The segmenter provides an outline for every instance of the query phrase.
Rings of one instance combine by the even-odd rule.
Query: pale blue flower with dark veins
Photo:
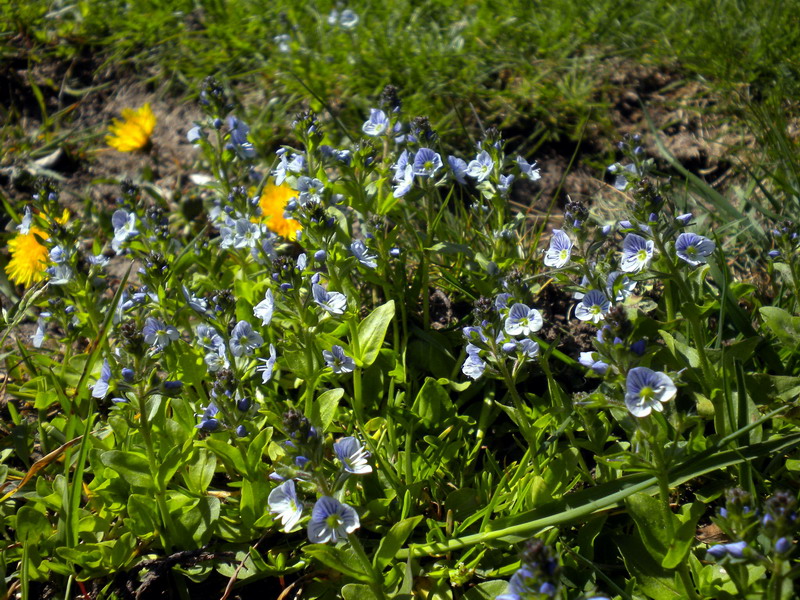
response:
[[[634,367],[628,373],[626,382],[627,386],[625,402],[629,411],[636,417],[646,417],[654,410],[658,412],[663,411],[663,404],[676,396],[677,388],[666,373],[653,371],[645,367]]]
[[[531,360],[538,356],[540,349],[538,343],[528,338],[524,338],[517,343],[517,349],[522,355],[525,359]]]
[[[605,289],[607,297],[611,298],[613,297],[615,302],[622,302],[634,293],[637,283],[619,271],[614,271],[608,274],[606,281],[606,287]],[[618,290],[616,294],[613,292],[616,286]],[[616,285],[618,278],[620,282],[619,286]]]
[[[350,244],[350,250],[359,262],[365,266],[372,269],[376,268],[377,264],[374,260],[378,257],[371,253],[362,240],[356,240]]]
[[[332,497],[324,496],[317,501],[312,510],[311,520],[308,525],[308,538],[311,543],[324,543],[331,542],[336,543],[360,527],[360,522],[357,512],[351,506],[341,503]]]
[[[360,444],[356,438],[351,436],[343,438],[334,443],[333,448],[345,471],[352,474],[367,474],[372,472],[372,468],[367,461],[371,454]]]
[[[242,159],[249,159],[255,157],[256,153],[253,144],[248,140],[249,128],[246,124],[233,116],[229,116],[227,122],[230,133],[230,145]]]
[[[413,165],[407,163],[400,178],[395,178],[398,184],[393,191],[393,197],[398,198],[403,197],[413,187],[414,179],[414,172]]]
[[[484,181],[492,172],[494,166],[494,162],[488,152],[484,150],[473,160],[468,164],[466,174],[480,182]]]
[[[634,233],[628,233],[623,241],[623,248],[620,269],[624,272],[628,273],[633,272],[638,272],[644,269],[653,257],[654,249],[654,242],[646,239]]]
[[[413,174],[424,177],[430,177],[434,175],[438,169],[442,167],[442,161],[440,155],[434,151],[428,148],[420,148],[415,155],[413,165]]]
[[[312,284],[312,294],[315,302],[322,308],[331,314],[336,315],[343,315],[347,308],[347,299],[345,295],[339,292],[329,292],[322,286],[318,284]]]
[[[394,181],[401,181],[404,177],[405,171],[406,173],[406,168],[409,164],[409,154],[407,150],[403,150],[403,151],[398,158],[397,162],[391,167],[394,172]],[[413,157],[412,160],[413,163]]]
[[[210,373],[215,373],[223,369],[228,369],[230,365],[225,344],[221,337],[220,338],[221,343],[214,348],[212,348],[210,352],[205,355],[204,360]]]
[[[262,319],[262,326],[268,326],[272,319],[274,311],[274,297],[271,289],[267,289],[264,300],[263,300],[253,308],[254,317]]]
[[[715,243],[711,240],[705,237],[692,233],[681,233],[678,237],[675,243],[675,248],[677,256],[692,266],[696,266],[707,262],[708,257],[715,251]]]
[[[526,159],[518,155],[516,159],[517,164],[521,174],[526,177],[534,181],[541,179],[540,171],[537,167],[536,162],[528,163]]]
[[[594,356],[596,353],[589,351],[580,353],[579,363],[600,375],[604,375],[610,366],[606,363],[595,359]]]
[[[241,320],[237,324],[232,331],[230,337],[229,345],[232,355],[236,357],[253,354],[251,353],[263,344],[263,338],[258,332],[254,331],[252,327],[247,321]]]
[[[274,345],[270,343],[269,352],[269,356],[267,359],[258,357],[257,360],[262,362],[263,364],[256,366],[255,370],[256,374],[261,373],[262,377],[262,384],[266,384],[272,377],[277,357]]]
[[[469,354],[462,366],[462,373],[474,380],[476,380],[481,377],[484,372],[487,364],[481,359],[477,353]]]
[[[521,303],[515,303],[509,310],[508,315],[505,320],[505,324],[504,328],[507,334],[512,336],[523,335],[527,336],[531,333],[539,331],[543,325],[543,318],[538,310],[530,308],[526,305]]]
[[[379,136],[386,132],[389,125],[389,119],[383,110],[371,108],[370,111],[370,117],[362,126],[362,130],[366,135],[373,136]]]
[[[579,320],[586,321],[591,321],[596,324],[603,320],[610,308],[610,302],[606,296],[598,290],[591,290],[585,294],[580,303],[576,306],[575,315]]]
[[[507,175],[500,175],[498,181],[498,190],[502,196],[506,197],[510,192],[512,184],[515,178],[513,174]]]
[[[288,533],[294,528],[302,517],[304,505],[297,497],[294,481],[290,479],[281,484],[271,491],[268,497],[268,504],[270,512],[275,514],[277,519],[281,522],[284,531]]]
[[[233,235],[233,246],[238,249],[247,248],[253,248],[257,247],[260,236],[260,229],[258,225],[249,221],[248,219],[238,219],[235,224]]]
[[[208,304],[206,300],[197,296],[193,293],[184,285],[182,287],[182,292],[187,304],[196,312],[200,314],[205,314],[208,309]]]
[[[302,154],[292,153],[291,160],[287,158],[286,152],[281,150],[279,155],[280,161],[273,174],[275,178],[275,185],[278,186],[282,185],[286,178],[290,173],[295,174],[303,172],[305,165],[305,158]]]
[[[110,379],[112,374],[110,365],[107,359],[104,359],[99,380],[92,386],[92,397],[98,399],[103,399],[108,394],[110,383]]]
[[[221,345],[224,345],[224,341],[215,328],[206,324],[199,324],[196,331],[197,340],[203,348],[210,350],[214,350]]]
[[[318,179],[305,176],[300,176],[297,181],[297,191],[300,192],[299,196],[299,200],[302,206],[304,206],[310,202],[320,202],[322,199],[322,194],[324,190],[324,184]]]
[[[150,317],[146,321],[142,331],[145,342],[159,350],[163,350],[173,341],[177,340],[179,336],[177,329],[171,325],[166,325],[163,321]]]
[[[562,230],[558,229],[554,229],[550,242],[550,246],[545,255],[544,264],[549,267],[557,268],[561,268],[568,264],[570,260],[573,243],[567,234]]]
[[[322,353],[328,367],[332,369],[335,374],[345,374],[354,371],[356,366],[353,358],[346,355],[343,348],[338,345],[333,345],[330,351],[323,351]]]
[[[467,163],[462,159],[451,155],[446,159],[456,181],[460,184],[465,185],[466,181],[465,177],[467,169]]]

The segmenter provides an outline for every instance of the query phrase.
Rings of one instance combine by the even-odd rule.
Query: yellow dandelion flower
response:
[[[19,233],[7,243],[11,256],[5,270],[11,282],[21,284],[28,288],[32,283],[40,281],[44,278],[49,251],[37,238],[37,234],[43,241],[49,237],[47,233],[35,226],[31,226],[28,234]]]
[[[121,152],[130,152],[144,149],[150,144],[150,137],[156,125],[156,118],[149,103],[138,109],[122,109],[122,121],[115,119],[109,128],[110,134],[106,136],[106,143],[113,148]]]
[[[268,184],[262,191],[259,202],[262,213],[262,220],[271,231],[289,240],[295,240],[297,232],[302,228],[298,221],[284,217],[285,207],[290,199],[297,196],[296,191],[286,184],[279,186]]]

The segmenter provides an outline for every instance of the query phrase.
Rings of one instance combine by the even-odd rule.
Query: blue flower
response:
[[[230,116],[227,120],[228,127],[230,131],[231,146],[242,159],[249,159],[255,157],[256,153],[252,143],[248,139],[249,127],[234,116]]]
[[[467,163],[462,159],[451,155],[446,159],[456,181],[460,184],[465,185],[466,183],[465,175],[467,171]]]
[[[511,186],[515,178],[513,174],[507,175],[500,175],[498,182],[498,190],[503,197],[507,196],[509,194]]]
[[[219,411],[219,410],[215,403],[211,402],[205,409],[200,422],[196,427],[205,431],[211,432],[216,430],[220,427],[221,423],[216,417]]]
[[[366,135],[373,136],[379,136],[386,132],[389,125],[389,119],[383,110],[377,109],[370,109],[370,118],[362,125],[362,130]]]
[[[645,367],[634,367],[627,374],[627,392],[625,396],[625,402],[630,412],[637,417],[647,417],[653,409],[658,412],[663,411],[663,404],[671,399],[676,395],[677,389],[669,376],[662,372],[657,372]]]
[[[691,213],[685,213],[675,217],[676,219],[681,225],[686,226],[690,223],[692,218],[693,218],[693,214]]]
[[[356,240],[351,243],[350,248],[351,251],[358,261],[365,266],[372,269],[376,268],[377,264],[374,260],[378,257],[371,253],[362,240]]]
[[[517,343],[517,349],[522,355],[525,359],[531,360],[535,358],[539,353],[540,349],[538,343],[528,338],[524,338]]]
[[[101,374],[100,378],[92,387],[92,397],[98,399],[104,399],[109,390],[110,379],[112,374],[110,365],[107,359],[104,359],[103,365],[101,369]]]
[[[230,363],[227,356],[227,351],[223,341],[220,339],[221,343],[204,357],[204,361],[210,373],[215,373],[223,369],[226,369],[230,367]]]
[[[314,300],[319,306],[331,314],[336,315],[343,315],[347,308],[347,299],[344,294],[337,292],[329,292],[322,286],[318,284],[312,284],[312,292]]]
[[[414,157],[413,168],[414,175],[425,177],[432,177],[438,169],[442,167],[442,161],[440,155],[429,148],[420,148]]]
[[[398,184],[393,191],[393,197],[398,198],[402,197],[410,191],[413,186],[414,180],[414,170],[413,165],[407,163],[400,176],[395,176],[395,180]]]
[[[622,302],[627,298],[634,293],[637,283],[636,281],[631,280],[628,276],[624,275],[619,271],[614,271],[608,274],[606,281],[606,285],[605,289],[607,297],[614,298],[614,302]],[[615,294],[613,289],[618,286],[618,292]],[[619,287],[616,283],[620,276],[621,276]]]
[[[328,367],[332,369],[335,374],[344,374],[354,371],[356,366],[353,358],[346,355],[343,348],[338,345],[333,345],[330,351],[323,351],[323,357]]]
[[[142,333],[145,342],[159,350],[163,350],[173,341],[179,339],[179,334],[176,328],[170,325],[166,325],[163,321],[151,317],[146,320]]]
[[[705,262],[706,264],[708,257],[715,251],[715,243],[711,240],[705,237],[692,233],[681,233],[678,237],[675,243],[675,248],[677,256],[694,267]]]
[[[734,558],[741,558],[744,556],[744,552],[747,547],[747,543],[744,541],[714,545],[707,549],[707,554],[708,554],[717,559],[721,559],[726,556],[730,556]]]
[[[252,354],[254,350],[263,344],[263,338],[258,332],[254,331],[252,327],[247,321],[241,320],[236,325],[232,331],[230,337],[229,345],[232,355],[236,357]]]
[[[541,179],[540,171],[535,167],[537,166],[536,162],[530,163],[525,159],[521,156],[517,156],[516,161],[521,174],[526,177],[534,181]]]
[[[272,377],[277,357],[274,345],[270,343],[269,352],[269,356],[267,359],[258,357],[257,360],[265,363],[256,367],[255,372],[262,374],[262,384],[266,384]]]
[[[372,472],[372,468],[367,461],[370,455],[358,441],[355,437],[350,436],[341,439],[334,443],[333,449],[337,457],[340,461],[345,471],[352,474],[367,474]]]
[[[184,285],[182,287],[182,292],[185,299],[190,308],[196,312],[203,315],[207,312],[208,304],[206,300],[195,295]]]
[[[652,258],[654,250],[654,242],[651,240],[646,240],[642,237],[633,233],[628,233],[623,241],[623,249],[620,267],[623,272],[638,272],[645,268]]]
[[[294,481],[289,479],[272,490],[268,497],[268,504],[270,512],[276,514],[277,519],[280,520],[285,532],[290,532],[297,524],[302,516],[304,506],[297,497]]]
[[[594,352],[580,352],[579,363],[600,375],[605,374],[609,367],[607,363],[594,359]]]
[[[268,326],[272,319],[274,311],[274,297],[271,289],[267,289],[264,299],[254,307],[253,311],[254,317],[262,319],[262,326]]]
[[[112,225],[114,229],[114,236],[111,243],[113,249],[118,255],[122,248],[122,244],[134,237],[139,233],[136,227],[136,216],[134,212],[129,213],[122,209],[114,212],[112,216]]]
[[[308,525],[308,537],[311,543],[326,543],[330,541],[335,544],[341,538],[345,538],[361,526],[357,512],[351,506],[341,503],[332,497],[324,496],[316,502],[312,511],[311,519]]]
[[[591,321],[596,324],[603,320],[610,307],[610,303],[605,294],[597,290],[590,290],[582,299],[575,309],[575,315],[579,320],[586,321]]]
[[[188,131],[187,135],[187,139],[191,144],[197,142],[204,137],[204,132],[200,126],[195,126]]]
[[[486,367],[486,363],[481,359],[477,353],[468,354],[468,356],[462,366],[462,373],[474,380],[476,380],[481,377]]]
[[[209,350],[215,350],[220,346],[224,346],[224,341],[215,328],[205,324],[199,324],[196,331],[196,336],[201,346]]]
[[[479,182],[484,181],[492,172],[494,166],[494,162],[488,152],[484,150],[473,160],[469,164],[467,168],[466,174],[471,177],[475,178]]]
[[[293,153],[290,161],[286,156],[286,151],[280,151],[280,161],[273,174],[275,177],[275,186],[281,186],[289,173],[297,174],[303,172],[305,165],[305,157],[299,154]]]
[[[573,243],[565,232],[559,229],[554,229],[549,248],[545,254],[544,265],[555,268],[562,268],[569,262],[571,255],[571,251],[573,247]]]
[[[530,308],[526,305],[521,303],[515,303],[509,310],[508,316],[505,320],[505,330],[507,334],[513,336],[522,335],[526,336],[533,332],[539,331],[543,325],[543,320],[541,314],[538,310]]]
[[[324,190],[324,185],[319,179],[306,176],[302,176],[298,178],[296,186],[299,193],[299,199],[302,206],[304,206],[310,202],[320,202],[322,199],[322,194]]]

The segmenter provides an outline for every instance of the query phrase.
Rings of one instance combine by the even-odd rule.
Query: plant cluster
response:
[[[90,582],[98,597],[128,597],[147,566],[171,559],[179,588],[221,577],[240,587],[267,578],[308,598],[689,598],[793,597],[795,572],[796,476],[800,438],[792,412],[798,387],[797,236],[790,223],[775,226],[775,251],[761,261],[777,283],[770,302],[729,270],[727,239],[715,233],[699,204],[690,211],[633,136],[620,143],[621,162],[609,168],[619,195],[618,220],[606,223],[585,204],[569,201],[558,226],[531,222],[509,208],[513,186],[540,179],[536,162],[512,152],[495,128],[461,156],[447,154],[430,119],[404,113],[396,88],[387,86],[357,132],[347,132],[310,110],[295,116],[294,142],[262,155],[224,87],[209,77],[198,93],[203,115],[187,132],[198,158],[193,193],[175,204],[145,180],[121,180],[116,204],[97,218],[64,212],[57,187],[47,179],[25,207],[9,207],[14,221],[6,273],[26,293],[3,312],[7,437],[0,453],[2,540],[0,592],[33,599],[46,581],[69,597]],[[146,151],[156,118],[146,106],[114,124],[108,143],[120,151]],[[696,540],[697,526],[713,520],[724,539],[718,544]],[[344,8],[330,16],[337,28],[355,28],[358,16]],[[203,551],[190,561],[170,558],[186,551]]]

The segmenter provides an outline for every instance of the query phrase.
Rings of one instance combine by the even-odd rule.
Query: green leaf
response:
[[[312,405],[312,411],[310,417],[311,422],[318,427],[320,433],[324,433],[332,422],[340,401],[344,394],[344,388],[336,388],[327,391],[320,395]]]
[[[36,543],[42,538],[50,537],[53,529],[45,514],[28,505],[24,505],[17,511],[16,518],[16,537],[22,543]]]
[[[350,583],[343,586],[341,590],[342,598],[345,600],[377,600],[377,597],[370,587],[364,584],[360,584]]]
[[[660,563],[666,556],[670,545],[669,530],[669,525],[666,519],[661,500],[644,493],[636,493],[627,498],[625,502],[628,512],[634,521],[644,546],[654,560]]]
[[[463,600],[492,600],[506,591],[508,587],[508,583],[503,580],[492,580],[483,582],[467,591],[462,597]]]
[[[773,306],[760,308],[759,311],[764,319],[766,325],[787,347],[795,348],[800,341],[800,317],[795,317],[783,309]]]
[[[358,338],[360,355],[354,358],[361,366],[365,368],[369,366],[374,362],[383,343],[389,324],[394,316],[395,312],[395,304],[394,300],[391,300],[378,307],[359,324],[358,329]]]
[[[423,384],[418,393],[410,410],[417,415],[422,423],[427,427],[431,427],[441,422],[442,406],[449,406],[451,403],[449,395],[445,389],[440,385],[436,379],[428,377]]]
[[[157,507],[152,497],[138,494],[131,494],[128,499],[127,507],[127,511],[130,518],[126,521],[126,525],[136,536],[141,537],[152,534],[158,530],[160,523],[160,518],[157,512]]]
[[[165,490],[168,484],[177,471],[184,463],[183,449],[179,446],[173,446],[161,462],[158,468],[157,479],[157,483],[158,489]]]
[[[694,502],[688,505],[684,505],[681,509],[681,514],[676,517],[681,523],[676,529],[674,538],[671,540],[669,549],[667,554],[662,561],[662,566],[668,569],[674,569],[685,560],[691,548],[695,538],[696,530],[698,521],[705,511],[705,505],[701,502]]]
[[[102,463],[107,467],[120,474],[128,484],[134,487],[153,488],[155,487],[147,458],[141,453],[130,451],[109,450],[102,453],[101,458]]]
[[[395,554],[400,550],[408,537],[423,518],[423,515],[418,515],[402,520],[394,524],[391,528],[384,536],[378,548],[373,560],[373,564],[378,572],[383,571],[394,559]]]
[[[321,544],[314,544],[303,547],[303,552],[327,566],[346,576],[350,577],[359,581],[370,582],[370,576],[359,569],[359,563],[352,550],[348,551],[343,547],[337,547]]]
[[[622,556],[629,573],[636,579],[639,590],[654,600],[673,600],[682,596],[675,585],[673,572],[663,568],[659,563],[654,560],[638,536],[634,535],[614,537],[614,541]]]
[[[189,490],[196,494],[204,494],[208,487],[213,477],[216,467],[216,457],[212,452],[205,448],[197,448],[194,453],[187,470],[183,472],[183,480]]]
[[[209,542],[214,526],[220,515],[220,502],[218,498],[211,496],[206,496],[199,499],[196,505],[179,516],[174,522],[175,529],[178,534],[181,546],[199,548]]]

